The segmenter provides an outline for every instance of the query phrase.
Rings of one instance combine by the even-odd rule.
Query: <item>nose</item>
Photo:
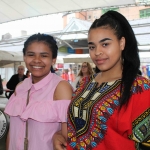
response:
[[[37,63],[41,62],[41,58],[40,55],[35,55],[34,60],[33,61]]]
[[[103,54],[103,52],[99,49],[101,48],[96,48],[95,52],[95,56],[98,56]]]

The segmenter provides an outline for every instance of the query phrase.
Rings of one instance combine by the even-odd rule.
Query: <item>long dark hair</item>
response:
[[[123,67],[122,76],[121,86],[120,91],[121,95],[119,100],[120,102],[120,109],[123,105],[127,105],[129,101],[131,94],[131,88],[134,81],[137,75],[140,65],[140,61],[138,53],[138,48],[136,39],[133,31],[129,23],[125,17],[119,13],[115,11],[108,11],[99,18],[94,21],[89,30],[100,27],[111,28],[113,31],[114,29],[114,34],[116,35],[119,40],[123,37],[125,38],[125,47],[123,51],[122,52]]]

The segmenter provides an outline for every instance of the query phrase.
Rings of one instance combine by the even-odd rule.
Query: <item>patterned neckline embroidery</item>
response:
[[[74,148],[75,149],[91,149],[96,146],[99,142],[101,142],[106,132],[107,128],[106,121],[107,123],[108,118],[112,115],[114,111],[118,106],[119,105],[118,98],[120,95],[119,91],[120,91],[119,85],[120,85],[121,80],[118,80],[111,82],[102,83],[100,87],[97,87],[98,83],[93,79],[84,90],[82,93],[77,96],[71,104],[69,110],[68,116],[70,119],[68,122],[68,143],[70,143],[70,146]]]
[[[94,81],[96,80],[91,80],[91,81],[81,93],[74,97],[74,99],[70,105],[69,109],[68,118],[68,144],[75,150],[79,149],[82,150],[91,150],[97,146],[104,138],[105,135],[107,131],[107,122],[109,118],[117,108],[119,106],[119,102],[118,100],[120,96],[120,86],[121,80],[117,80],[111,83],[110,82],[106,83],[103,83],[100,87],[96,88],[98,84]],[[131,95],[135,95],[133,94],[144,92],[142,91],[147,90],[150,88],[149,83],[149,81],[139,75],[135,80],[131,89]]]

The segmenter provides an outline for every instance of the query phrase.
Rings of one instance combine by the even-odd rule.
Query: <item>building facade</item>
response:
[[[91,10],[82,12],[78,12],[69,14],[64,14],[63,17],[63,27],[67,27],[66,26],[70,20],[72,18],[76,18],[84,20],[88,20],[88,21],[92,22],[96,19],[98,18],[103,14],[109,10],[114,10],[119,12],[125,16],[128,20],[133,20],[137,19],[150,17],[150,6],[131,6],[133,7],[129,6],[131,7],[113,7],[96,10]]]

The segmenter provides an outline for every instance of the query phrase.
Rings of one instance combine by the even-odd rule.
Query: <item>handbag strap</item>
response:
[[[28,119],[26,122],[25,136],[24,146],[24,150],[27,150],[28,148]],[[26,106],[27,106],[29,102],[29,96],[30,90],[29,88],[27,97]]]

